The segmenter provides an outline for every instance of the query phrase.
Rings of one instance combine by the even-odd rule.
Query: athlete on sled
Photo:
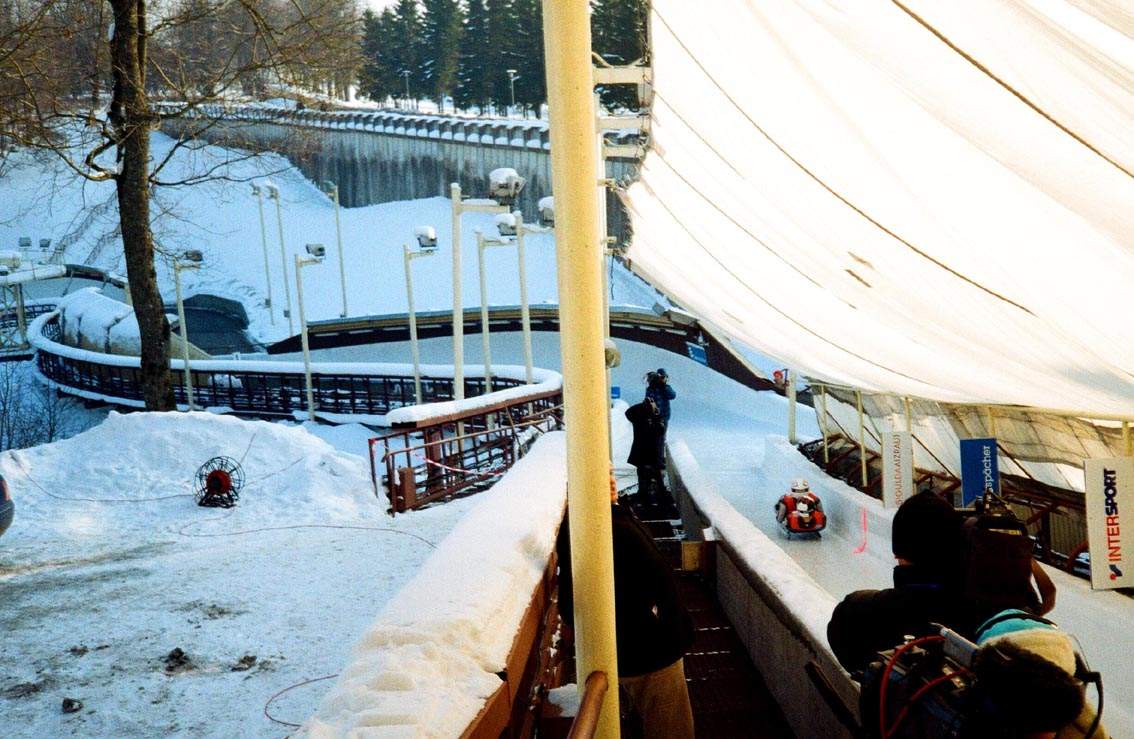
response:
[[[793,481],[790,492],[781,497],[775,505],[777,521],[785,535],[814,533],[816,535],[825,528],[827,520],[820,499],[810,489],[807,481],[801,478]]]

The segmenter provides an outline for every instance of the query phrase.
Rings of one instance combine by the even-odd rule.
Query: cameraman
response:
[[[968,637],[978,622],[959,596],[959,557],[961,518],[952,505],[928,489],[905,501],[894,516],[892,531],[892,551],[898,563],[893,572],[894,587],[882,590],[862,590],[850,593],[835,608],[827,629],[828,641],[839,662],[851,673],[861,672],[878,652],[900,645],[907,635],[929,634],[931,622],[945,625]]]
[[[653,401],[658,410],[661,422],[656,447],[657,468],[659,472],[659,493],[664,493],[664,476],[660,473],[665,470],[665,439],[671,414],[670,401],[676,398],[676,391],[669,383],[667,370],[660,368],[655,371],[648,372],[646,376],[647,387],[644,399]]]

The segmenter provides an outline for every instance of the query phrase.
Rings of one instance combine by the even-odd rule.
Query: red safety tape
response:
[[[868,525],[867,522],[867,512],[864,506],[861,509],[861,518],[862,540],[859,546],[853,550],[853,553],[860,554],[866,550],[867,546]]]
[[[504,475],[504,472],[498,472],[475,470],[462,469],[446,465],[429,459],[425,459],[426,464],[430,465],[454,472],[484,477],[500,477]]]

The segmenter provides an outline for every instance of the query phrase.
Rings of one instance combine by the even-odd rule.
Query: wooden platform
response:
[[[680,517],[670,497],[654,502],[640,501],[635,493],[622,499],[650,529],[660,549],[680,572],[678,576],[680,593],[693,618],[695,630],[694,644],[685,657],[685,667],[697,736],[707,738],[747,737],[780,739],[794,736],[779,708],[771,696],[762,677],[754,668],[745,649],[717,602],[712,581],[701,573],[680,571],[682,563]],[[623,730],[623,737],[642,737],[641,729],[628,721]]]

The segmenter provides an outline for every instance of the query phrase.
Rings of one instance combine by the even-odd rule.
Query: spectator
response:
[[[947,501],[930,491],[923,491],[904,502],[895,515],[892,528],[892,551],[898,562],[893,575],[894,587],[882,590],[863,590],[850,593],[835,608],[827,630],[828,640],[839,662],[850,672],[862,671],[876,653],[901,643],[906,635],[923,635],[929,632],[930,621],[945,625],[966,636],[970,636],[977,623],[959,596],[959,553],[961,524],[960,515]]]
[[[684,673],[683,655],[693,642],[692,620],[679,599],[671,565],[661,555],[648,531],[629,509],[617,504],[617,497],[612,482],[611,499],[617,654],[619,679],[624,705],[641,717],[645,736],[672,739],[692,738],[694,734],[692,713]],[[559,607],[561,616],[568,627],[573,628],[573,585],[571,567],[569,530],[566,516],[557,543],[559,570]]]
[[[646,497],[655,498],[660,490],[665,489],[661,476],[661,470],[657,464],[657,455],[658,437],[662,432],[662,423],[658,409],[653,400],[647,398],[641,402],[628,408],[625,415],[633,427],[633,440],[627,461],[636,467],[638,479],[638,492]]]
[[[665,468],[665,451],[666,435],[671,414],[670,401],[676,398],[676,393],[673,387],[669,384],[667,371],[662,367],[655,371],[647,373],[646,378],[647,387],[645,397],[653,401],[657,406],[661,422],[660,432],[656,442],[656,465],[659,471],[658,480],[660,487],[658,494],[665,494],[664,478],[661,473]]]

